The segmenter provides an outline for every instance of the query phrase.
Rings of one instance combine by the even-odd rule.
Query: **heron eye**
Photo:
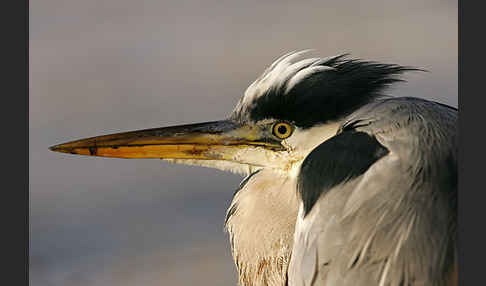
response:
[[[288,138],[292,133],[293,129],[291,125],[287,123],[283,122],[279,122],[275,123],[272,129],[274,135],[279,138],[282,139]]]

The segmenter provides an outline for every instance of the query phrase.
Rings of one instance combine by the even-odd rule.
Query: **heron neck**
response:
[[[234,259],[238,270],[240,285],[285,285],[287,280],[287,273],[293,242],[293,237],[298,208],[297,195],[295,189],[295,179],[268,169],[263,169],[249,179],[235,195],[231,204],[226,224],[229,235]]]

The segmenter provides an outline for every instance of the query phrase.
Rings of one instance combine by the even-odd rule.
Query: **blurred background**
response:
[[[407,83],[400,83],[388,91],[392,95],[422,97],[457,106],[458,29],[457,24],[457,1],[441,0],[391,1],[387,0],[349,1],[248,1],[72,0],[30,0],[30,141],[30,286],[85,285],[236,285],[236,275],[226,234],[223,230],[224,215],[241,176],[210,169],[170,164],[159,160],[132,160],[78,157],[48,151],[48,146],[75,139],[115,132],[221,119],[227,116],[248,85],[278,56],[292,50],[314,48],[313,56],[328,56],[349,52],[354,57],[425,68],[430,72],[406,75]]]

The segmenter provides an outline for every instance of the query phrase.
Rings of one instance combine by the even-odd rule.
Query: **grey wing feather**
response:
[[[392,286],[407,285],[448,285],[452,271],[456,264],[457,178],[457,110],[425,100],[409,98],[383,100],[369,105],[350,115],[342,127],[341,132],[354,130],[372,135],[391,152],[375,162],[364,174],[333,187],[318,199],[308,214],[304,216],[302,206],[297,219],[292,257],[289,272],[289,285],[318,285],[335,286],[388,285]]]

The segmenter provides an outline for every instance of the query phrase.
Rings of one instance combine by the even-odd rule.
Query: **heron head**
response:
[[[247,89],[228,119],[210,122],[150,129],[99,136],[70,142],[49,147],[53,151],[80,155],[125,158],[151,158],[171,160],[180,163],[200,165],[244,173],[249,173],[258,168],[270,168],[288,173],[296,167],[314,147],[336,134],[343,118],[354,110],[381,95],[380,91],[389,84],[399,80],[394,76],[410,69],[396,65],[391,65],[348,59],[343,55],[327,58],[310,58],[298,60],[306,51],[288,53],[278,59],[254,82]]]

